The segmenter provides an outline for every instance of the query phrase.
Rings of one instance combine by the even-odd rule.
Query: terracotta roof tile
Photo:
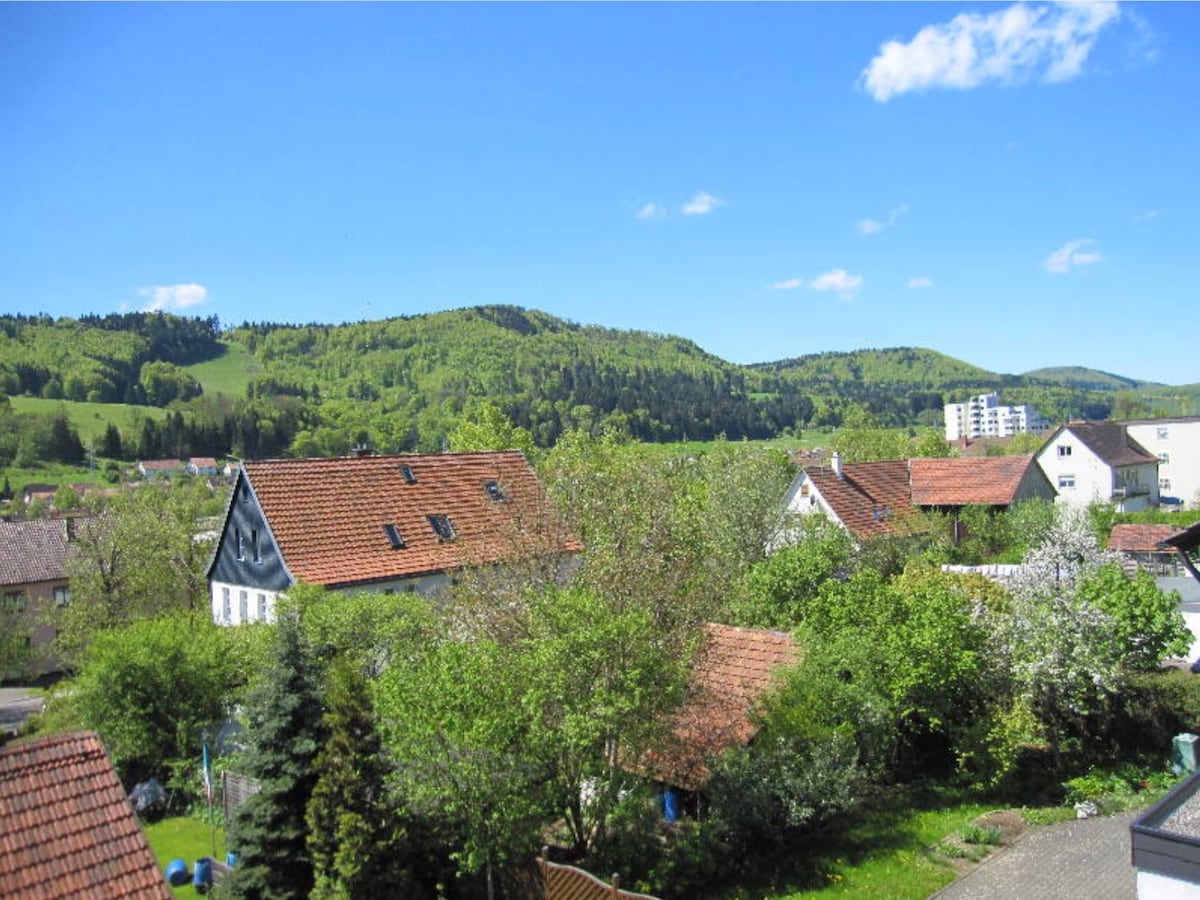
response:
[[[914,514],[909,483],[909,469],[907,460],[887,460],[881,461],[843,464],[843,477],[838,477],[830,466],[806,467],[805,472],[824,500],[851,533],[860,539],[907,532],[907,522]]]
[[[376,455],[321,459],[244,461],[243,473],[261,507],[289,571],[299,580],[330,586],[405,577],[477,564],[492,563],[533,552],[572,552],[580,550],[580,542],[565,533],[524,455],[517,451],[393,456]],[[447,516],[455,537],[445,540],[434,531],[429,516]],[[395,550],[383,526],[394,525],[405,545]],[[416,481],[409,482],[403,467],[410,469]],[[488,493],[491,484],[499,494]]]
[[[1113,526],[1108,543],[1108,548],[1115,551],[1134,552],[1172,552],[1176,548],[1168,546],[1160,546],[1160,543],[1178,533],[1178,529],[1171,525],[1151,524],[1118,524]]]
[[[956,458],[918,458],[910,461],[912,501],[917,506],[961,506],[974,504],[1000,506],[1010,505],[1016,499],[1023,480],[1036,463],[1034,455],[1015,455],[1011,456]]]
[[[0,522],[0,585],[18,585],[66,579],[65,564],[71,548],[67,539],[67,521],[60,519],[34,519],[24,521]]]
[[[45,738],[0,749],[0,897],[36,900],[89,897],[117,900],[124,898],[167,898],[172,896],[97,734],[87,732]]]
[[[705,641],[692,668],[688,699],[674,718],[672,736],[663,747],[647,756],[645,768],[663,781],[693,790],[709,776],[705,760],[723,750],[748,744],[758,732],[758,726],[752,716],[758,703],[772,685],[780,668],[798,662],[799,650],[791,636],[786,633],[712,624],[706,626]]]

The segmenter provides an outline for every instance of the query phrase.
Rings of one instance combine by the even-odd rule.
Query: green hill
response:
[[[1137,390],[1151,390],[1164,387],[1155,383],[1139,381],[1099,370],[1082,367],[1068,366],[1042,368],[1025,373],[1024,378],[1045,382],[1060,384],[1085,390],[1104,391]]]
[[[853,385],[864,387],[893,387],[902,389],[943,390],[958,388],[997,388],[1019,382],[1014,376],[1000,375],[932,350],[918,348],[902,347],[898,348],[818,353],[775,362],[757,364],[750,368],[763,372],[768,372],[813,389],[823,389]]]

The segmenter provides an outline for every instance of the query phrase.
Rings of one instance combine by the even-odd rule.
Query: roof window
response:
[[[407,464],[400,464],[399,470],[406,483],[411,484],[417,483],[418,479],[411,466]]]
[[[508,498],[496,480],[488,480],[484,482],[484,489],[491,500],[499,502],[506,501]]]
[[[452,540],[455,536],[455,532],[452,524],[448,516],[444,515],[428,515],[427,518],[433,530],[441,540]]]
[[[406,545],[403,537],[396,525],[393,523],[387,523],[381,526],[393,549],[403,549]]]

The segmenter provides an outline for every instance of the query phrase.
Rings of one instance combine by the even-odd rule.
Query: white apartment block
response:
[[[1004,406],[999,404],[998,395],[993,392],[975,396],[966,402],[946,404],[944,408],[946,440],[951,442],[960,440],[987,437],[1009,437],[1022,432],[1044,433],[1049,425],[1031,405]]]
[[[1128,420],[1123,422],[1130,436],[1158,459],[1158,492],[1163,501],[1178,502],[1189,508],[1200,507],[1200,417],[1181,417],[1169,419],[1148,419]]]

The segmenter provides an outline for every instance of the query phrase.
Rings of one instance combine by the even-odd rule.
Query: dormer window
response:
[[[399,471],[407,484],[413,484],[417,483],[418,479],[411,466],[402,463],[399,467]]]
[[[506,501],[508,498],[497,481],[493,480],[484,481],[484,488],[489,498],[494,501],[499,502]]]
[[[448,516],[444,515],[428,515],[427,518],[431,527],[441,540],[452,540],[455,536],[455,532],[452,524]]]
[[[382,529],[390,543],[393,550],[404,549],[406,545],[404,539],[397,526],[392,523],[382,524]]]

